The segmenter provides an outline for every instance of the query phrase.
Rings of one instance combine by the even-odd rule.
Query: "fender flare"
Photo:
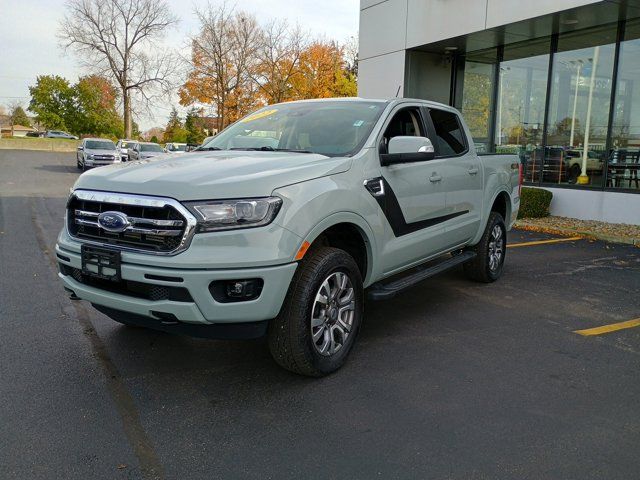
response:
[[[373,230],[367,221],[361,216],[353,212],[344,211],[333,213],[325,217],[314,226],[303,238],[302,244],[305,240],[311,244],[325,231],[336,224],[347,223],[352,224],[359,230],[365,244],[367,263],[367,271],[363,282],[366,286],[374,270],[375,254],[373,253],[378,251]]]

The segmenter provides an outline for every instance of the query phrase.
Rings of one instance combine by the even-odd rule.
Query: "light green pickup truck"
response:
[[[407,99],[380,100],[332,99],[285,103],[266,107],[236,122],[193,153],[124,163],[92,170],[80,176],[68,200],[65,223],[56,246],[61,279],[72,298],[87,300],[97,309],[120,323],[209,338],[254,338],[266,335],[275,361],[289,370],[314,377],[331,373],[344,364],[362,324],[365,293],[372,301],[389,298],[420,281],[461,264],[470,279],[489,283],[501,276],[506,250],[506,234],[518,214],[521,165],[516,155],[477,155],[467,127],[455,109],[436,103]]]

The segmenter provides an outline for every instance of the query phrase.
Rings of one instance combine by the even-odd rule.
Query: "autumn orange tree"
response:
[[[180,102],[184,107],[195,104],[210,105],[218,118],[219,126],[223,128],[262,105],[300,99],[351,96],[357,95],[356,75],[357,71],[353,49],[333,41],[321,40],[310,40],[307,34],[298,26],[291,26],[283,21],[272,21],[263,26],[259,25],[255,17],[244,12],[236,12],[225,3],[216,7],[209,5],[205,10],[196,12],[201,26],[198,32],[192,39],[187,78],[179,92]]]
[[[200,31],[192,39],[191,46],[190,69],[187,80],[179,92],[180,103],[186,106],[194,103],[209,104],[213,106],[219,119],[220,125],[225,126],[252,110],[258,103],[253,77],[261,33],[254,16],[240,12],[235,12],[224,3],[216,8],[210,4],[203,10],[197,10],[196,14],[200,22]]]

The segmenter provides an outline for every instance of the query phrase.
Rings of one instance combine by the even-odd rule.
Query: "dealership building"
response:
[[[478,152],[517,153],[523,166],[525,184],[551,190],[554,195],[552,214],[576,218],[640,224],[640,0],[587,1],[583,0],[360,0],[359,96],[369,98],[408,97],[426,99],[452,105],[461,110],[469,126]]]

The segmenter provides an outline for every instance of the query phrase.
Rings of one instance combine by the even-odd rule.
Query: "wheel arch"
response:
[[[326,217],[321,221],[305,236],[304,241],[309,243],[311,249],[319,245],[333,246],[347,251],[354,259],[358,265],[362,274],[364,286],[368,286],[374,267],[375,238],[372,229],[362,217],[352,212],[339,212]]]

